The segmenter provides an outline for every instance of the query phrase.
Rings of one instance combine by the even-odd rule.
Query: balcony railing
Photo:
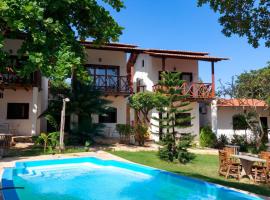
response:
[[[193,83],[184,82],[183,84],[176,88],[179,90],[179,95],[186,96],[188,97],[186,98],[197,99],[205,99],[214,98],[215,96],[214,92],[211,90],[213,90],[212,83],[201,83],[191,82]],[[161,86],[157,84],[153,86],[153,91],[164,90],[169,89],[164,86]]]
[[[16,74],[16,73],[12,71],[8,71],[6,72],[0,73],[0,86],[2,87],[6,87],[23,86],[21,87],[36,86],[36,87],[40,86],[40,84],[41,76],[39,72],[35,72],[33,73],[28,77],[21,77],[17,75]]]
[[[132,93],[132,90],[129,85],[128,77],[127,76],[123,76],[105,75],[91,75],[91,76],[93,79],[94,84],[94,88],[97,90],[105,92],[108,96],[108,94],[117,95],[128,95]]]

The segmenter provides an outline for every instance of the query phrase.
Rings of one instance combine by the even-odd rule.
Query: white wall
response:
[[[32,89],[26,90],[22,88],[17,88],[16,90],[8,89],[3,90],[5,91],[1,91],[3,94],[3,98],[0,98],[0,123],[8,123],[9,125],[10,133],[14,134],[15,135],[19,135],[30,136],[32,132],[32,126],[36,127],[36,131],[35,129],[36,134],[39,134],[41,130],[46,132],[46,120],[38,118],[37,117],[36,124],[32,124],[34,116],[38,117],[47,107],[47,103],[48,99],[46,98],[47,90],[42,90],[38,92],[37,99],[37,112],[35,116],[34,111],[35,106],[33,104],[33,91]],[[7,119],[7,104],[9,103],[29,103],[29,118],[27,119]],[[47,80],[44,80],[44,85],[46,81]]]
[[[86,64],[105,65],[119,66],[120,68],[120,75],[124,75],[123,76],[127,74],[126,71],[126,63],[127,61],[126,54],[125,52],[117,51],[99,50],[93,49],[86,49],[87,58],[86,63]],[[101,58],[101,62],[100,60]]]
[[[136,80],[141,79],[146,88],[147,91],[152,91],[153,85],[157,84],[159,79],[159,71],[162,71],[162,59],[160,58],[152,57],[146,54],[140,54],[138,57],[134,67],[135,74],[133,79],[134,85],[134,89],[136,89]],[[188,72],[193,74],[193,82],[198,82],[198,62],[191,60],[173,59],[167,58],[165,62],[165,71],[169,71]],[[192,117],[195,117],[192,121],[192,127],[187,129],[177,130],[178,132],[187,133],[191,133],[195,135],[199,135],[199,105],[197,102],[193,102],[189,105],[192,109],[190,112]],[[158,142],[159,137],[158,134],[159,128],[155,126],[151,126],[151,138]],[[151,114],[151,118],[159,116],[158,112],[154,110]],[[151,120],[152,124],[158,125],[158,122],[152,119]],[[134,112],[132,112],[131,117],[132,121],[134,118]],[[144,67],[141,65],[144,59]]]
[[[217,130],[217,135],[220,136],[218,135],[224,134],[230,138],[234,135],[232,134],[237,134],[244,135],[246,131],[242,130],[233,131],[232,119],[233,115],[243,113],[243,108],[241,107],[218,107],[217,119],[217,125],[218,129]],[[260,113],[261,117],[268,117],[268,126],[270,129],[270,119],[269,110],[266,110],[262,108],[258,108],[258,110],[256,110]],[[246,133],[249,135],[250,133],[249,129]]]

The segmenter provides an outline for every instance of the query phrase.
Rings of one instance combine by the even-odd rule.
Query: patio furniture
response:
[[[252,173],[253,171],[254,180],[255,182],[260,181],[260,182],[264,182],[268,183],[270,180],[270,173],[269,175],[270,169],[270,152],[262,151],[264,152],[260,152],[259,157],[260,158],[266,160],[266,163],[260,163],[257,165],[253,166]]]
[[[236,145],[225,145],[225,148],[223,149],[231,149],[229,150],[233,152],[233,154],[238,155],[239,153],[240,146]]]
[[[248,176],[250,180],[255,181],[255,180],[252,175],[252,169],[253,165],[255,162],[262,163],[266,163],[266,160],[264,159],[259,158],[251,156],[245,155],[232,155],[232,157],[240,159],[241,165],[242,165],[242,169],[240,178],[242,178],[244,176]]]
[[[223,175],[227,179],[229,176],[234,177],[239,180],[240,178],[240,174],[241,168],[240,164],[235,162],[232,160],[227,152],[223,150],[219,150],[219,175]]]

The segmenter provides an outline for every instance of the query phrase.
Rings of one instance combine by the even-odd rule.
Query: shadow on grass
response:
[[[229,178],[228,180],[224,178],[225,179],[220,178],[220,179],[212,177],[205,176],[201,174],[194,173],[190,173],[175,171],[170,171],[177,174],[191,177],[209,182],[237,189],[243,190],[247,192],[251,192],[252,193],[266,196],[270,196],[270,185],[262,184],[258,185],[240,182],[231,181]]]

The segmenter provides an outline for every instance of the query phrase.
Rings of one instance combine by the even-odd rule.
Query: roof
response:
[[[186,51],[178,50],[173,50],[155,49],[139,48],[138,46],[130,44],[116,43],[108,43],[100,45],[97,45],[90,41],[81,41],[81,44],[85,46],[86,48],[91,49],[109,50],[118,51],[122,51],[130,53],[144,53],[154,57],[177,58],[176,59],[198,60],[204,61],[217,62],[223,60],[228,60],[228,58],[215,57],[209,56],[209,53],[205,52]]]
[[[170,53],[158,53],[151,51],[145,51],[150,55],[156,57],[160,57],[177,58],[182,59],[195,60],[208,61],[217,62],[223,60],[228,60],[228,58],[215,57],[204,55],[187,54],[183,54],[175,53],[174,54]]]
[[[256,99],[243,99],[239,98],[237,99],[218,99],[217,102],[217,106],[220,107],[255,107],[253,106],[260,107],[268,107],[267,103],[265,101]]]

